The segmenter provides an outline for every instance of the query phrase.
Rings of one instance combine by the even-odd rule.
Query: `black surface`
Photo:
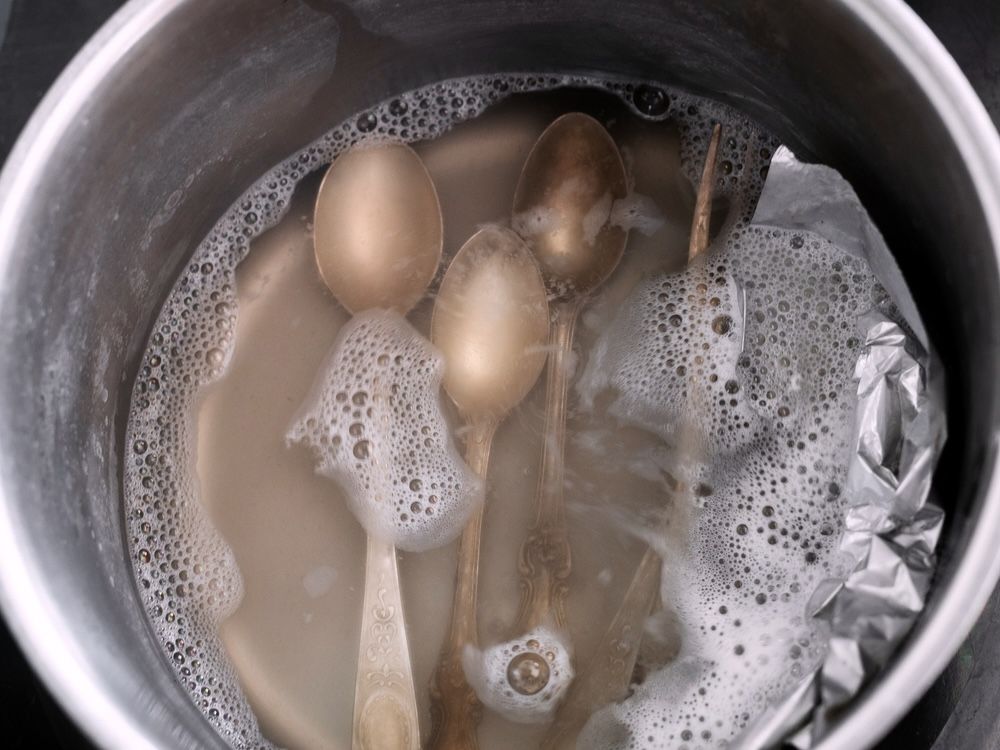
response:
[[[974,631],[941,678],[878,750],[984,750],[1000,747],[1000,594],[995,594]],[[123,2],[119,0],[0,0],[0,12],[6,2],[12,2],[6,33],[0,45],[0,161],[4,160],[25,122],[52,82],[82,45]],[[87,750],[91,747],[36,680],[4,625],[0,621],[0,746],[9,750],[55,748]],[[922,16],[953,54],[990,111],[995,123],[1000,124],[1000,0],[910,0],[910,5]]]

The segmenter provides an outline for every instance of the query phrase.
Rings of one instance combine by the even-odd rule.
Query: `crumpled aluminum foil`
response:
[[[845,578],[825,580],[812,595],[807,614],[824,622],[830,634],[825,659],[780,700],[774,702],[732,745],[741,749],[768,748],[783,744],[805,750],[816,745],[830,727],[834,713],[852,698],[884,666],[922,611],[935,566],[935,551],[944,518],[943,510],[927,501],[933,472],[946,436],[943,370],[927,339],[925,329],[901,275],[880,234],[848,183],[832,168],[801,163],[787,148],[780,148],[775,155],[752,223],[816,232],[851,253],[864,257],[890,296],[899,319],[874,310],[858,322],[865,343],[855,369],[858,397],[846,491],[848,509],[839,548],[849,571]]]

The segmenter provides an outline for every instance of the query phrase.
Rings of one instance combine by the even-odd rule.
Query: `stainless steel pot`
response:
[[[722,96],[762,118],[800,154],[834,164],[853,181],[893,246],[950,374],[950,445],[936,479],[937,498],[950,512],[936,589],[924,617],[893,665],[844,717],[823,747],[856,749],[874,743],[934,679],[969,630],[1000,572],[1000,482],[997,475],[997,437],[1000,420],[1000,143],[989,119],[949,55],[900,0],[620,0],[614,4],[585,0],[411,0],[403,6],[387,0],[133,0],[92,40],[58,81],[27,127],[0,177],[0,603],[28,657],[64,706],[100,745],[111,748],[225,747],[174,680],[142,614],[123,548],[120,473],[123,425],[137,359],[158,307],[191,250],[238,194],[271,165],[352,112],[398,91],[445,77],[501,70],[607,71],[662,80]]]

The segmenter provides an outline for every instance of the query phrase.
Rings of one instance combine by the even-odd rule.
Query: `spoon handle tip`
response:
[[[390,747],[402,750],[420,750],[419,725],[414,684],[405,624],[395,547],[369,536],[367,544],[366,571],[361,637],[356,681],[352,747],[356,750],[376,750]]]
[[[652,611],[659,589],[661,560],[652,549],[647,549],[635,572],[617,613],[594,651],[585,669],[577,676],[541,746],[546,750],[559,747],[582,727],[593,711],[604,705],[622,700],[627,694],[641,645],[645,621]]]
[[[688,259],[689,263],[708,248],[710,237],[710,224],[712,204],[712,193],[718,149],[721,138],[722,125],[715,123],[707,152],[696,200],[689,245]]]

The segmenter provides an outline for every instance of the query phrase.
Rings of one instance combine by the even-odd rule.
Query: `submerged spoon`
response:
[[[523,634],[543,624],[563,630],[566,626],[565,609],[571,563],[563,497],[567,394],[575,321],[589,294],[613,272],[622,257],[628,232],[610,222],[613,202],[626,197],[626,174],[618,147],[602,125],[582,112],[563,115],[550,124],[532,148],[519,180],[514,201],[514,222],[538,260],[549,293],[554,302],[547,381],[542,469],[537,492],[537,518],[521,548],[519,567],[523,595],[516,628]],[[525,674],[526,665],[535,667],[535,673],[548,674],[542,654],[519,655],[517,668],[510,664],[507,675]],[[538,684],[510,685],[523,695],[540,692]],[[525,660],[533,658],[537,664],[525,665]]]
[[[441,283],[432,317],[431,340],[444,354],[446,366],[443,385],[467,424],[466,460],[472,470],[485,480],[493,434],[501,421],[528,393],[544,367],[549,318],[545,290],[539,270],[528,248],[513,231],[497,227],[486,227],[471,237],[454,257]],[[483,511],[480,507],[469,521],[461,538],[450,629],[431,688],[433,733],[429,747],[438,750],[467,750],[478,747],[476,729],[481,713],[481,704],[465,677],[462,660],[466,647],[479,643],[476,616],[479,556]]]
[[[593,711],[602,706],[619,701],[627,695],[641,643],[644,623],[655,603],[659,590],[662,561],[652,547],[648,547],[636,569],[619,609],[581,674],[577,676],[542,743],[541,748],[556,748],[582,727]],[[706,250],[709,243],[709,229],[717,152],[721,134],[721,125],[715,124],[711,138],[697,194],[688,251],[688,264]],[[691,435],[686,430],[680,437],[682,452]]]
[[[406,145],[385,145],[345,152],[331,166],[320,187],[315,208],[314,239],[317,264],[322,278],[335,297],[353,314],[371,308],[392,308],[404,316],[422,296],[440,264],[443,234],[441,212],[434,184],[419,157]],[[369,535],[367,541],[364,599],[355,695],[352,747],[356,750],[420,750],[417,706],[398,575],[396,551],[393,545]]]

